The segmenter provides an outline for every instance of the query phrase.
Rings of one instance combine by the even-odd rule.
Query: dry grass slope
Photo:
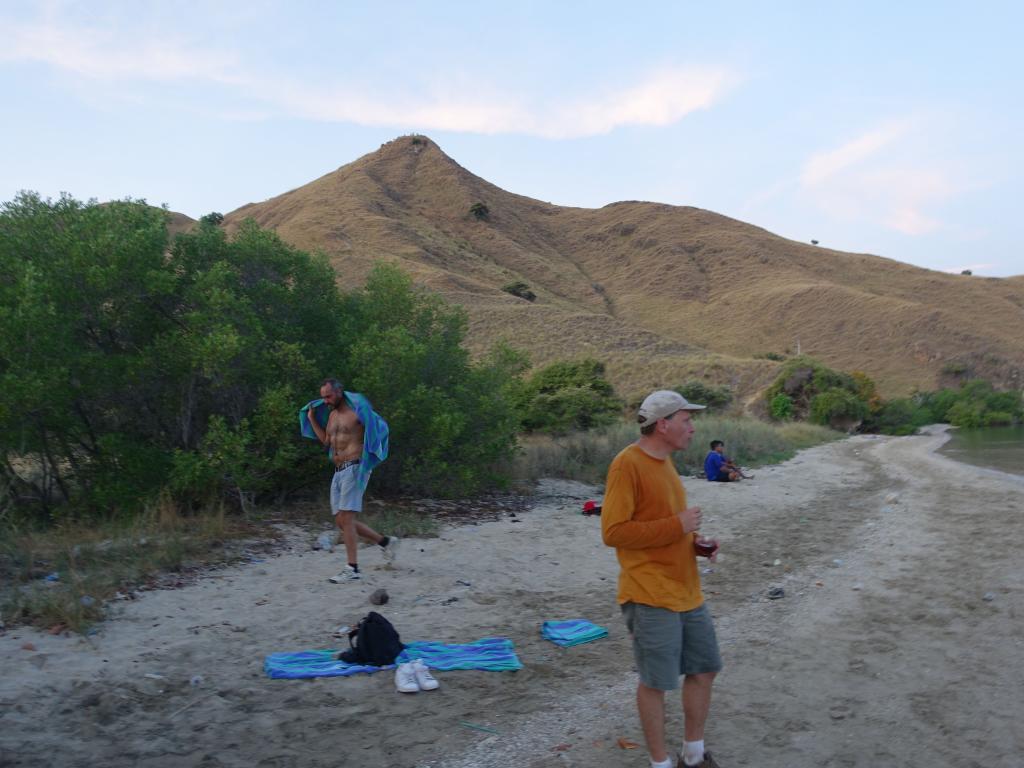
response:
[[[470,344],[478,351],[503,338],[528,351],[535,363],[590,354],[606,361],[615,384],[627,395],[696,377],[729,384],[748,396],[770,380],[776,365],[753,356],[801,349],[839,368],[869,372],[889,396],[952,381],[943,371],[951,362],[964,363],[972,373],[1017,386],[1024,385],[1024,277],[992,279],[937,273],[871,255],[845,253],[786,240],[762,229],[705,210],[642,202],[616,203],[597,209],[559,207],[507,192],[466,171],[424,136],[405,136],[306,185],[266,201],[244,206],[226,217],[228,228],[249,216],[297,246],[327,252],[343,286],[357,286],[377,259],[396,263],[424,285],[465,306],[470,316]],[[538,295],[532,303],[501,291],[502,286],[521,279]],[[490,214],[480,220],[469,211],[475,203],[484,203]]]

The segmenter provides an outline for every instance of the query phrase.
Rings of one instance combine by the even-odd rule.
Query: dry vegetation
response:
[[[699,375],[749,395],[766,384],[775,366],[754,356],[800,349],[841,370],[863,370],[876,379],[887,397],[951,382],[942,373],[951,361],[963,365],[972,375],[1019,386],[1024,376],[1023,278],[991,279],[942,274],[874,256],[845,253],[786,240],[761,229],[702,209],[638,202],[617,203],[598,209],[563,208],[509,193],[467,172],[425,137],[403,137],[300,188],[261,203],[247,205],[226,216],[228,228],[249,216],[298,247],[328,252],[345,287],[359,282],[377,258],[396,262],[419,281],[467,308],[471,319],[470,344],[479,351],[501,337],[529,351],[535,363],[595,353],[607,362],[612,382],[626,395]],[[511,281],[524,281],[538,297],[532,304],[500,290]],[[486,221],[470,213],[477,202],[488,206]]]

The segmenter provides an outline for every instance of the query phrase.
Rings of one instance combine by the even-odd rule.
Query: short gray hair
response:
[[[339,393],[343,393],[344,389],[342,383],[338,379],[334,378],[326,378],[321,382],[321,387],[326,386],[330,386],[333,392]]]

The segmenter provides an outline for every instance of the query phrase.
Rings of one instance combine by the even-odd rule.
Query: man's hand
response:
[[[699,529],[701,522],[701,511],[700,507],[690,507],[677,514],[683,527],[684,533],[690,533]]]

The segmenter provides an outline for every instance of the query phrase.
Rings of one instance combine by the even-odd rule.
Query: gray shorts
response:
[[[359,487],[358,476],[359,464],[356,463],[334,473],[330,491],[331,503],[331,512],[335,515],[341,511],[362,512],[364,490]]]
[[[646,686],[660,690],[674,690],[679,688],[679,676],[721,671],[722,665],[712,618],[705,604],[690,611],[678,612],[636,603],[628,602],[620,606],[632,637],[635,662],[641,682]]]

